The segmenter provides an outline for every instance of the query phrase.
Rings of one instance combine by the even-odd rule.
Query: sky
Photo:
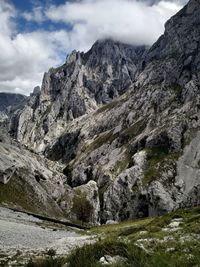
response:
[[[72,50],[87,51],[97,39],[111,38],[114,40],[134,45],[152,45],[164,31],[164,25],[166,21],[186,4],[187,0],[67,0],[0,0],[0,92],[13,92],[28,95],[32,92],[35,86],[41,85],[44,72],[47,72],[50,67],[56,67],[62,65],[65,61],[66,57]]]

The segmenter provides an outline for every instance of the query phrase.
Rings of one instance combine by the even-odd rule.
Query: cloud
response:
[[[14,29],[14,24],[12,22],[12,17],[13,19],[16,15],[16,12],[13,6],[11,5],[7,2],[2,1],[0,4],[0,34],[11,35],[11,34]]]
[[[28,33],[17,33],[16,25],[13,20],[18,14],[14,7],[6,2],[1,1],[0,6],[0,51],[2,51],[0,54],[0,91],[8,91],[19,92],[25,94],[29,94],[36,85],[40,85],[44,72],[48,70],[52,66],[56,66],[63,62],[62,51],[65,51],[65,44],[69,34],[63,30],[49,32],[40,30]]]
[[[164,32],[164,23],[182,7],[178,2],[166,1],[160,1],[156,4],[150,5],[146,2],[131,0],[85,0],[78,2],[73,2],[58,6],[52,6],[46,11],[46,15],[51,21],[68,23],[73,25],[73,31],[70,33],[79,45],[80,50],[82,45],[81,39],[84,43],[83,48],[89,47],[96,39],[105,38],[112,38],[119,41],[137,45],[144,44],[150,45]]]
[[[138,45],[141,44],[152,44],[164,30],[164,24],[168,18],[176,13],[181,7],[181,3],[177,1],[156,1],[155,3],[150,0],[141,1],[133,0],[83,0],[66,2],[66,4],[58,6],[42,7],[38,5],[34,5],[32,11],[19,14],[18,10],[6,0],[0,0],[0,52],[0,91],[17,92],[29,94],[36,85],[41,84],[43,73],[53,66],[54,67],[63,63],[63,56],[74,49],[84,51],[88,50],[97,39],[106,38],[110,38],[127,43]],[[18,16],[21,16],[28,21],[33,21],[38,28],[38,31],[26,32],[18,32],[16,21]],[[51,22],[55,27],[61,22],[65,25],[63,29],[50,31],[44,30],[39,26],[45,23]]]
[[[37,6],[33,8],[32,12],[24,12],[22,13],[22,17],[28,21],[35,21],[39,23],[45,21],[45,17],[43,13],[43,7],[41,6]]]

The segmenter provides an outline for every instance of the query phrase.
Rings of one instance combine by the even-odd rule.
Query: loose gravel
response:
[[[28,215],[21,213],[12,211],[6,208],[0,208],[0,266],[6,262],[7,262],[8,266],[24,266],[20,265],[20,261],[27,261],[31,254],[34,258],[34,256],[39,256],[44,255],[51,247],[56,251],[57,255],[66,255],[69,251],[78,246],[81,246],[86,243],[90,243],[94,242],[94,237],[83,235],[83,232],[79,231],[69,228],[53,224],[50,224],[38,219]],[[17,261],[16,258],[20,258]]]

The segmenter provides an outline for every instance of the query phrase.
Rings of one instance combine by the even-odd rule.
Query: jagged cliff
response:
[[[12,125],[12,132],[18,140],[24,143],[30,143],[35,147],[51,131],[50,127],[57,127],[59,130],[64,129],[67,123],[81,116],[97,109],[100,105],[108,103],[118,96],[124,93],[133,82],[137,68],[145,51],[145,47],[135,47],[128,45],[115,42],[111,40],[106,40],[102,41],[97,41],[87,53],[82,53],[74,51],[68,56],[65,64],[57,69],[50,69],[48,73],[45,73],[40,93],[37,87],[30,98],[26,107],[15,116],[18,118],[18,125]]]
[[[29,99],[26,107],[16,112],[10,124],[10,131],[19,141],[42,153],[50,160],[62,162],[67,183],[73,192],[81,192],[80,188],[84,187],[84,192],[93,207],[95,221],[121,220],[137,217],[160,215],[181,206],[191,206],[200,204],[200,170],[199,166],[200,158],[199,148],[200,106],[200,3],[196,0],[190,0],[188,4],[176,15],[167,22],[164,35],[148,50],[143,47],[135,47],[124,45],[108,40],[95,43],[88,53],[73,52],[67,59],[66,64],[57,69],[51,69],[44,77],[41,92],[37,89]]]

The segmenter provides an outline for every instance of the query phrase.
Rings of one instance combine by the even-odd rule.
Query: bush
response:
[[[26,266],[27,267],[62,267],[63,265],[63,264],[67,261],[63,259],[65,258],[55,258],[55,259],[51,257],[47,257],[46,259],[39,259],[35,260],[31,259]]]
[[[47,255],[52,257],[56,255],[56,253],[55,249],[52,248],[47,251]]]
[[[117,255],[124,257],[128,256],[127,255],[127,247],[124,243],[114,240],[107,240],[105,241],[101,241],[91,245],[86,245],[73,251],[68,258],[68,261],[69,267],[98,267],[102,266],[99,262],[100,258],[106,255],[114,256]]]
[[[93,207],[87,199],[86,196],[80,193],[80,195],[74,197],[73,202],[72,212],[76,215],[77,219],[83,223],[88,223],[90,221],[94,211]]]

